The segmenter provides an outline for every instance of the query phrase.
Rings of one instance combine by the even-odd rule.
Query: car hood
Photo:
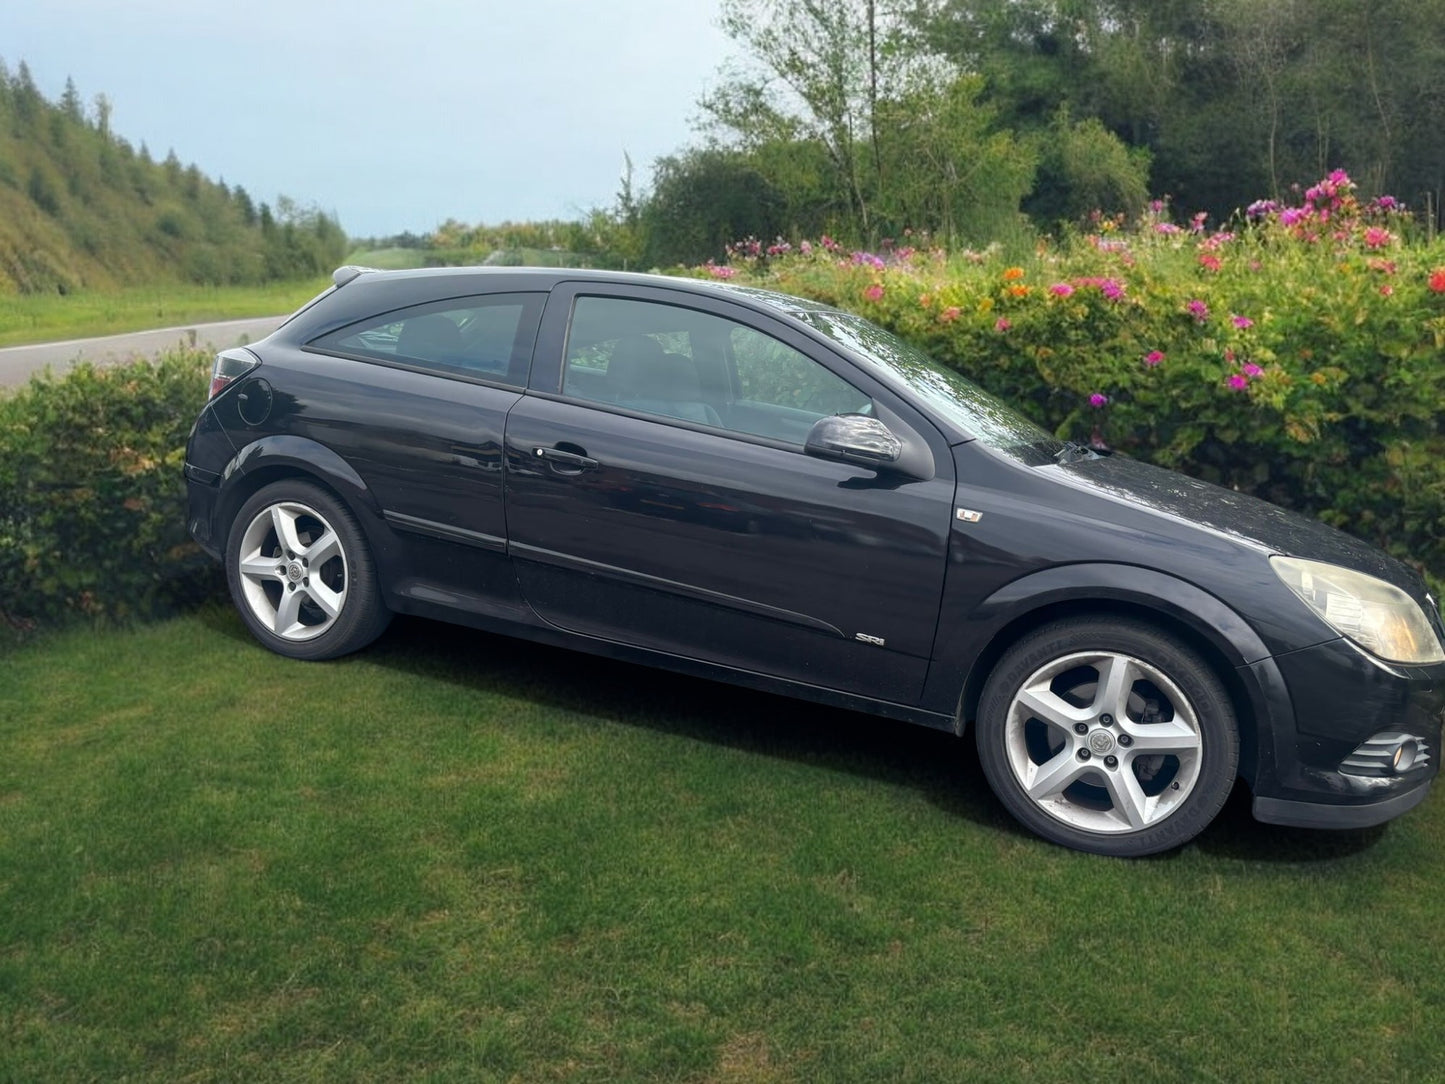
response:
[[[1423,580],[1413,570],[1373,546],[1325,524],[1251,496],[1118,455],[1113,455],[1045,468],[1066,483],[1124,503],[1150,514],[1167,516],[1229,538],[1254,549],[1347,567],[1390,582],[1422,600],[1427,592]]]

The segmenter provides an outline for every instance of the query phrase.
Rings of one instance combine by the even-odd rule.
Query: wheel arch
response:
[[[294,479],[318,485],[342,502],[358,519],[374,553],[379,556],[391,549],[391,538],[374,495],[356,470],[333,450],[308,438],[285,435],[277,435],[262,438],[242,448],[224,470],[213,516],[212,537],[219,540],[223,551],[236,516],[246,501],[263,488],[278,481]]]
[[[986,599],[974,616],[991,620],[995,627],[969,667],[959,694],[954,730],[961,736],[975,717],[987,678],[1009,648],[1038,627],[1075,617],[1103,617],[1138,621],[1175,637],[1198,654],[1222,682],[1233,706],[1240,733],[1239,775],[1252,782],[1258,765],[1261,717],[1271,712],[1270,695],[1276,691],[1260,688],[1250,664],[1269,658],[1269,652],[1253,628],[1222,601],[1188,582],[1158,571],[1123,565],[1076,565],[1053,568],[1015,581]]]

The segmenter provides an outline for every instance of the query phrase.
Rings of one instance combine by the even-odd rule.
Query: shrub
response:
[[[766,285],[853,309],[904,336],[1026,411],[1062,437],[1089,439],[1319,517],[1387,549],[1425,571],[1439,585],[1445,575],[1445,434],[1440,426],[1445,397],[1445,242],[1412,237],[1413,223],[1389,197],[1361,205],[1343,172],[1310,189],[1298,208],[1259,203],[1226,230],[1208,231],[1201,216],[1181,227],[1159,203],[1137,221],[1096,217],[1092,232],[1069,237],[1010,267],[997,252],[961,253],[909,249],[847,254],[832,243],[734,247],[731,266],[701,268],[700,273]]]
[[[59,377],[37,377],[18,392],[0,399],[0,613],[13,627],[82,617],[112,620],[159,615],[215,592],[219,583],[212,564],[187,535],[185,485],[182,473],[187,432],[205,395],[210,354],[180,347],[152,361],[138,360],[106,369],[84,364]]]

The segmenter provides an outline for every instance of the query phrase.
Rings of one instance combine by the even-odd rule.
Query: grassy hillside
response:
[[[156,283],[253,284],[315,276],[331,269],[343,259],[347,243],[338,223],[328,215],[281,199],[276,208],[254,202],[244,189],[209,180],[195,165],[183,166],[173,153],[157,163],[143,144],[137,149],[109,129],[109,107],[102,95],[88,108],[70,82],[58,103],[42,96],[23,61],[13,75],[0,62],[0,293],[62,293]]]

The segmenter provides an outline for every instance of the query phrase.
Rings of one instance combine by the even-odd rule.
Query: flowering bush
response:
[[[1039,248],[1029,260],[1005,262],[997,251],[944,253],[921,238],[874,253],[849,253],[830,240],[770,254],[766,246],[731,250],[728,267],[743,279],[849,308],[885,325],[1009,400],[1062,436],[1084,438],[1305,511],[1367,538],[1445,580],[1445,364],[1445,243],[1420,238],[1406,210],[1389,196],[1363,203],[1347,175],[1339,170],[1302,193],[1298,204],[1260,201],[1227,228],[1210,231],[1203,215],[1177,226],[1161,201],[1134,222],[1096,216],[1088,231]]]

